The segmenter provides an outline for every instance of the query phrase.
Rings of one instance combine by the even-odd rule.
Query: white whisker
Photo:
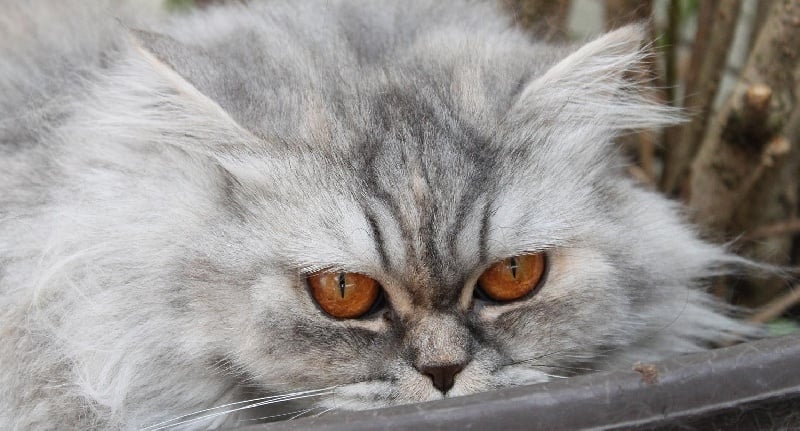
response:
[[[335,407],[331,407],[313,415],[314,418],[319,417],[331,411],[336,409]]]
[[[335,387],[298,392],[284,395],[278,395],[259,398],[237,402],[202,410],[181,416],[176,418],[143,428],[142,431],[156,431],[180,425],[196,423],[205,420],[239,411],[276,403],[332,394]],[[202,413],[244,403],[251,403],[244,406],[220,412],[213,413],[190,419],[179,421],[182,419]]]
[[[161,430],[180,425],[185,425],[192,424],[210,419],[235,412],[253,408],[285,401],[289,401],[318,396],[325,395],[328,393],[320,393],[318,394],[314,394],[301,396],[287,397],[280,399],[264,401],[225,411],[210,414],[199,417],[178,422],[173,424],[169,424],[158,428],[154,428],[153,431]]]
[[[317,409],[319,407],[311,407],[313,408],[306,409],[289,418],[288,420],[293,420],[307,413]]]
[[[306,413],[321,408],[319,407],[312,407],[312,408],[296,410],[289,412],[259,417],[258,418],[242,419],[237,422],[237,425],[243,422],[256,421],[260,421],[264,420],[271,419],[293,415]]]
[[[553,374],[543,373],[545,375],[552,378],[563,379],[568,378],[568,376],[564,376],[558,375]]]

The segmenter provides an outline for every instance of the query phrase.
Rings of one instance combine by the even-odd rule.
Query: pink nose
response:
[[[447,365],[425,366],[416,367],[419,372],[430,377],[434,386],[444,394],[453,387],[456,375],[464,369],[464,364],[449,364]]]

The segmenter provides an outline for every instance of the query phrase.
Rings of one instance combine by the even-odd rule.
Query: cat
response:
[[[680,120],[680,112],[652,101],[643,85],[630,80],[647,55],[643,25],[625,26],[581,45],[557,46],[530,39],[491,2],[415,0],[317,0],[234,3],[167,17],[151,3],[3,1],[0,19],[0,408],[1,429],[61,429],[212,428],[235,424],[258,405],[294,399],[305,402],[308,414],[424,401],[537,382],[590,370],[629,368],[634,363],[707,348],[714,341],[751,335],[757,330],[734,319],[703,290],[705,280],[747,262],[703,239],[685,220],[678,205],[629,179],[614,139],[632,129],[657,128]],[[233,406],[187,419],[184,415],[236,402]]]

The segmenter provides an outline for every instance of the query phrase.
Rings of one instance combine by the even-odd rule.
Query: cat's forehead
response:
[[[598,216],[585,201],[592,195],[590,175],[572,152],[560,151],[553,142],[544,143],[524,136],[512,145],[507,124],[502,124],[502,113],[497,115],[491,128],[473,113],[487,106],[468,108],[475,100],[462,100],[458,91],[434,73],[400,73],[365,83],[352,105],[331,103],[331,93],[295,102],[304,104],[305,122],[300,124],[297,136],[281,152],[280,163],[260,171],[271,176],[258,193],[269,194],[271,199],[260,222],[283,234],[280,247],[290,266],[315,269],[334,268],[377,275],[388,274],[409,292],[429,302],[452,300],[476,272],[492,262],[526,252],[539,250],[556,243],[580,220]],[[559,136],[558,123],[550,123],[550,136]]]
[[[332,185],[331,194],[339,187],[350,187],[355,191],[353,199],[359,203],[348,206],[352,220],[360,220],[362,230],[371,234],[361,238],[371,244],[359,249],[375,249],[374,253],[352,257],[352,261],[370,259],[376,262],[372,274],[387,274],[418,304],[447,307],[452,305],[477,271],[493,259],[506,257],[489,241],[497,241],[499,227],[524,231],[523,226],[498,226],[491,223],[495,216],[502,223],[518,223],[508,213],[519,212],[523,223],[535,222],[536,215],[529,214],[526,200],[547,202],[547,196],[537,195],[534,187],[527,187],[534,194],[526,196],[508,190],[508,176],[514,176],[521,160],[531,156],[528,149],[511,152],[463,118],[441,94],[397,87],[388,87],[370,100],[370,117],[361,133],[361,138],[350,143],[348,156],[338,159],[339,168],[355,174],[350,183]],[[507,240],[500,249],[521,250],[521,246]],[[513,206],[507,207],[510,192]]]
[[[285,177],[284,192],[276,192],[286,211],[270,220],[282,220],[283,225],[272,228],[286,232],[284,254],[291,257],[289,264],[307,268],[338,268],[374,274],[388,274],[417,299],[432,303],[452,301],[478,270],[495,260],[554,244],[574,219],[586,214],[581,198],[591,195],[584,190],[570,190],[587,184],[575,179],[588,176],[572,153],[554,149],[554,138],[546,145],[525,135],[513,145],[506,138],[511,132],[503,117],[513,103],[520,80],[530,77],[516,69],[505,75],[489,73],[469,73],[469,65],[441,60],[438,65],[407,64],[392,71],[366,68],[341,73],[358,73],[344,82],[336,81],[326,90],[284,99],[280,115],[297,116],[281,124],[292,130],[272,130],[288,144],[278,149],[284,154],[307,153],[312,163],[294,161],[277,166]],[[551,121],[535,131],[538,135],[561,136],[558,121]],[[306,232],[314,232],[303,245],[296,245]],[[309,197],[293,203],[297,196]],[[292,249],[301,247],[295,258]]]
[[[473,209],[494,187],[495,177],[489,174],[494,170],[495,159],[487,156],[489,141],[477,128],[457,116],[441,95],[432,90],[422,91],[394,86],[374,95],[371,101],[372,117],[368,123],[367,138],[362,144],[364,167],[362,178],[371,202],[366,208],[375,213],[374,229],[381,233],[382,238],[403,245],[392,250],[381,244],[388,269],[403,279],[403,285],[417,301],[440,302],[457,296],[446,294],[448,290],[457,291],[464,282],[464,263],[458,256],[458,240]]]

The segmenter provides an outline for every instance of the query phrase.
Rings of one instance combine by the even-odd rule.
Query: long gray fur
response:
[[[677,121],[677,113],[652,102],[626,76],[641,65],[643,32],[637,25],[620,29],[585,45],[557,47],[530,40],[489,4],[470,1],[279,0],[221,7],[175,17],[114,1],[0,1],[0,346],[0,429],[135,429],[260,394],[334,387],[330,396],[311,399],[326,408],[360,409],[443,397],[414,363],[468,362],[447,396],[536,382],[589,369],[608,369],[708,347],[710,342],[755,332],[727,316],[701,290],[703,280],[743,261],[717,246],[701,241],[674,204],[627,179],[612,139],[630,129],[662,126]],[[321,268],[363,273],[381,282],[388,297],[389,313],[359,320],[336,321],[318,310],[306,289],[305,275]],[[508,305],[472,304],[469,299],[478,275],[494,262],[517,254],[546,251],[550,268],[540,293]],[[236,423],[247,411],[179,425],[191,429]]]

